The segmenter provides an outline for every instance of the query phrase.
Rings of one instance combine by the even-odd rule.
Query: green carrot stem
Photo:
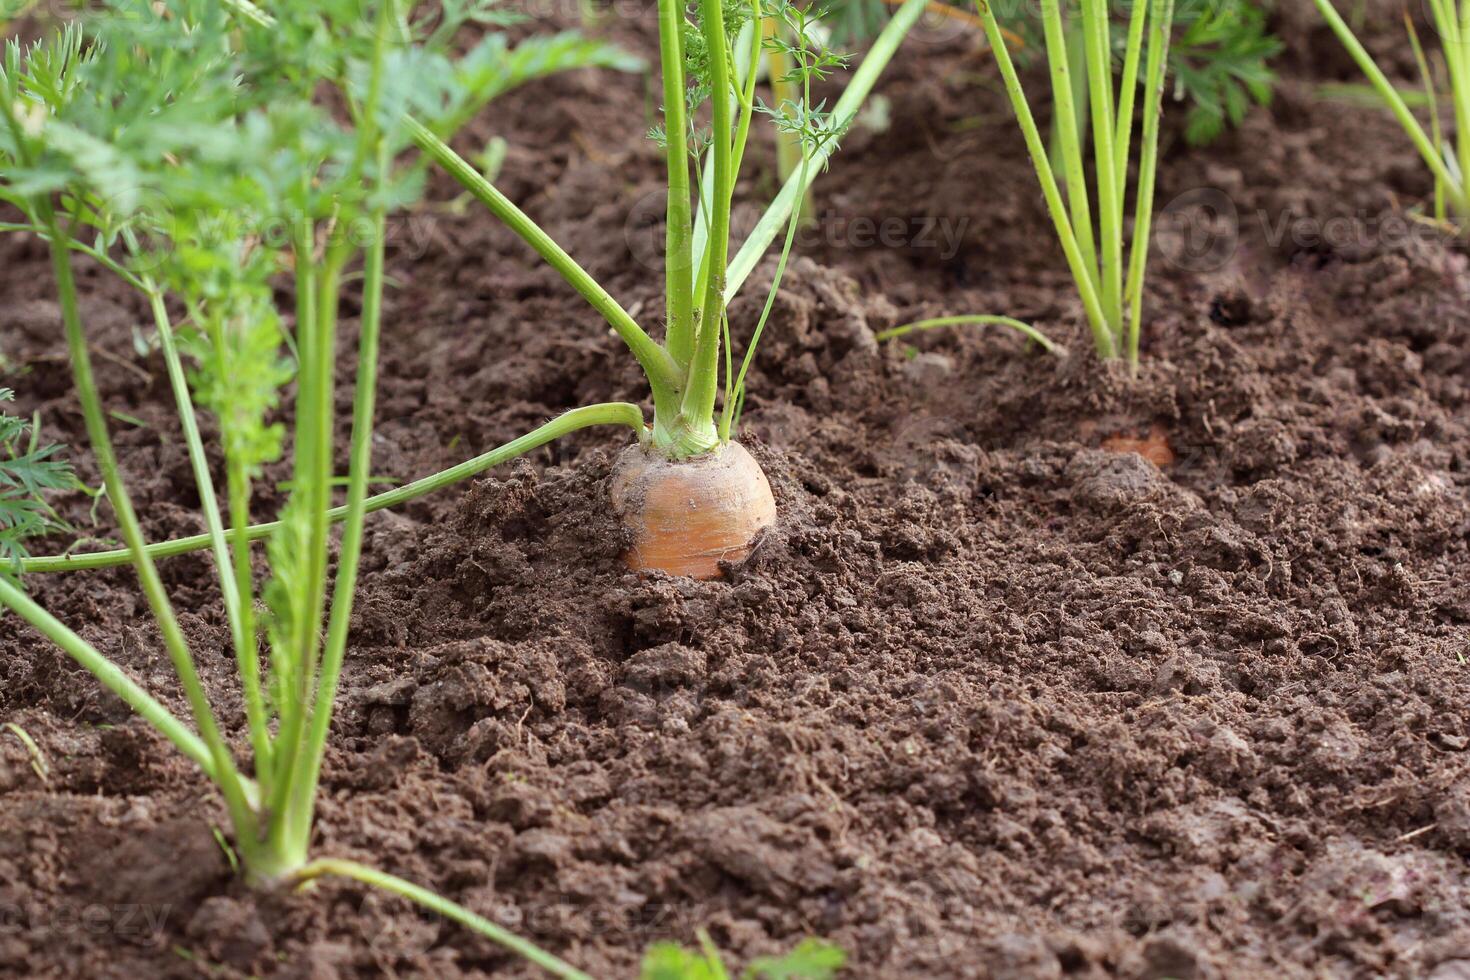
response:
[[[289,803],[293,832],[300,835],[303,850],[309,842],[319,777],[346,648],[360,564],[366,510],[365,505],[371,463],[380,340],[386,242],[386,212],[380,209],[373,217],[374,236],[366,257],[363,301],[354,402],[345,523],[341,544],[326,642],[304,755],[304,763]],[[385,145],[378,148],[379,173],[386,173],[392,162]],[[385,5],[391,12],[392,0],[386,0]]]
[[[730,263],[725,277],[724,300],[727,304],[737,295],[751,273],[785,226],[791,211],[799,206],[802,195],[824,169],[835,148],[835,143],[828,143],[814,152],[805,177],[799,173],[792,176],[764,212]],[[876,38],[834,105],[831,117],[839,131],[845,130],[852,122],[905,36],[924,13],[929,0],[906,0]]]
[[[417,145],[544,259],[581,295],[598,311],[629,348],[648,377],[657,402],[664,399],[673,409],[682,385],[681,372],[669,353],[649,337],[620,304],[532,220],[451,148],[415,119],[404,117],[404,124]]]
[[[316,257],[316,224],[305,210],[311,189],[303,183],[298,189],[298,206],[303,210],[294,223],[292,244],[296,291],[296,347],[298,363],[296,402],[298,420],[294,434],[292,494],[286,508],[293,514],[311,503],[310,486],[318,457],[331,455],[331,442],[321,446],[321,428],[314,423],[314,412],[321,399],[316,389],[320,383],[320,332],[316,324],[320,309],[321,273]],[[306,642],[305,601],[293,594],[291,632],[282,643],[274,643],[272,669],[277,697],[278,732],[269,758],[271,770],[260,778],[269,789],[266,795],[268,812],[280,815],[288,792],[295,745],[303,723],[304,704],[300,694],[305,667],[300,653]],[[273,857],[285,851],[278,819],[267,845]],[[248,561],[237,535],[231,537],[239,563]]]
[[[289,732],[283,719],[281,737],[287,769],[277,765],[277,778],[283,779],[284,789],[274,788],[270,841],[291,861],[299,854],[304,859],[309,847],[315,790],[345,645],[360,556],[363,518],[361,503],[368,478],[383,275],[386,212],[380,208],[373,216],[375,234],[367,261],[350,465],[348,511],[328,636],[324,644],[319,634],[326,589],[334,446],[336,338],[341,271],[352,248],[344,243],[329,249],[323,266],[316,325],[313,400],[304,417],[298,406],[297,425],[316,424],[318,452],[304,486],[293,487],[293,495],[305,490],[308,504],[307,601],[305,617],[306,635],[297,637],[298,703]],[[371,162],[376,164],[380,192],[392,162],[377,125],[389,42],[397,22],[394,0],[378,0],[371,71],[353,160],[358,174]]]
[[[294,797],[307,766],[305,732],[314,702],[322,644],[321,631],[326,591],[333,464],[335,397],[336,333],[341,277],[349,246],[343,242],[328,248],[316,271],[317,306],[308,343],[302,342],[301,374],[313,379],[298,399],[297,434],[314,429],[311,440],[315,448],[302,462],[291,494],[302,502],[306,540],[302,550],[305,581],[291,639],[291,674],[281,688],[288,693],[282,706],[269,808],[272,817],[268,841],[273,852],[304,860],[309,831],[295,825]]]
[[[1321,14],[1398,121],[1436,177],[1452,189],[1457,208],[1464,213],[1470,213],[1470,208],[1467,204],[1465,184],[1452,175],[1431,141],[1400,95],[1353,33],[1330,0],[1314,0]],[[1470,101],[1457,97],[1455,101],[1459,120],[1462,157],[1470,148],[1466,142],[1465,127],[1470,120]],[[1461,163],[1462,178],[1470,174]],[[1470,2],[1464,8],[1470,12]]]
[[[1085,310],[1098,352],[1104,359],[1114,357],[1116,350],[1114,334],[1085,265],[1041,137],[1009,53],[1005,39],[996,20],[989,0],[976,0],[996,62],[1006,86],[1006,90],[1021,129],[1049,211]]]
[[[668,177],[666,223],[665,278],[667,328],[666,347],[675,364],[682,370],[687,370],[693,352],[694,334],[693,267],[691,199],[685,94],[684,54],[682,48],[683,6],[676,0],[658,0],[659,30],[665,125],[665,152]]]
[[[1122,196],[1114,146],[1113,72],[1108,17],[1107,0],[1082,0],[1082,20],[1087,53],[1087,71],[1091,102],[1099,213],[1101,302],[1107,321],[1117,340],[1121,340],[1122,320],[1121,304],[1122,288]]]
[[[1118,92],[1118,109],[1114,142],[1115,168],[1120,182],[1126,182],[1133,125],[1133,112],[1138,84],[1143,35],[1147,11],[1151,0],[1132,0],[1125,52]]]
[[[718,352],[723,306],[725,276],[728,260],[731,195],[733,180],[731,132],[732,126],[728,48],[721,0],[700,0],[701,26],[709,53],[709,83],[713,93],[711,100],[714,162],[708,244],[708,279],[701,305],[701,321],[696,332],[694,353],[687,376],[679,411],[680,424],[694,432],[713,427],[713,413],[718,387]]]
[[[1456,113],[1457,141],[1460,181],[1457,187],[1457,205],[1462,219],[1470,222],[1470,47],[1466,47],[1470,39],[1470,0],[1460,0],[1459,21],[1454,30],[1452,43],[1445,57],[1459,64],[1459,85],[1455,92],[1454,104]],[[1453,10],[1453,0],[1440,0],[1445,6]]]
[[[1095,289],[1101,289],[1101,283],[1088,188],[1081,150],[1078,115],[1074,102],[1074,90],[1066,31],[1061,10],[1062,0],[1044,0],[1042,7],[1043,30],[1054,100],[1054,125],[1060,146],[1066,197],[1075,236],[1082,261],[1090,276]]]
[[[758,20],[753,20],[742,27],[733,59],[732,79],[744,78],[743,85],[732,82],[730,99],[740,118],[731,146],[732,156],[730,170],[733,180],[737,179],[748,140],[748,131],[754,103],[755,88],[761,64],[760,53],[762,34],[753,26]],[[710,214],[713,208],[715,154],[712,144],[705,152],[702,166],[696,170],[701,176],[697,196],[699,205],[693,228],[693,252],[697,258],[695,282],[695,322],[703,323],[703,308],[713,268],[710,253]],[[759,0],[752,0],[753,17],[759,17]],[[748,42],[749,48],[739,47],[741,41]]]
[[[1153,10],[1150,15],[1148,57],[1145,79],[1146,88],[1143,106],[1143,140],[1127,290],[1129,306],[1127,330],[1127,355],[1129,363],[1136,369],[1138,363],[1142,313],[1142,294],[1150,242],[1156,179],[1159,137],[1168,50],[1173,19],[1174,0],[1149,0]]]
[[[141,527],[117,465],[80,318],[75,281],[71,265],[70,253],[50,200],[37,197],[33,207],[48,232],[48,244],[57,285],[74,381],[92,448],[123,537],[145,595],[194,716],[195,724],[212,760],[213,778],[224,796],[233,822],[240,833],[253,833],[256,819],[246,800],[241,778],[220,732],[185,639],[157,571],[145,548]]]
[[[632,403],[599,403],[573,409],[515,440],[447,469],[369,498],[364,503],[365,512],[372,513],[421,498],[509,461],[574,431],[598,425],[620,425],[641,433],[645,428],[641,409]],[[127,564],[132,554],[125,549],[78,555],[62,555],[21,559],[21,574],[40,574],[101,569]],[[210,544],[209,535],[200,534],[148,545],[145,552],[153,559],[174,557],[207,548]],[[253,542],[267,538],[281,528],[280,520],[251,526],[244,537]],[[329,518],[338,522],[347,516],[347,508],[339,505],[328,512]],[[238,536],[231,532],[232,541]]]
[[[0,606],[13,611],[95,677],[108,690],[116,695],[198,766],[211,781],[219,783],[215,759],[209,747],[192,731],[121,669],[6,578],[0,576]]]
[[[328,876],[342,877],[375,887],[407,899],[479,933],[563,980],[592,980],[592,978],[532,943],[475,914],[462,906],[401,878],[356,862],[338,859],[318,859],[304,866],[292,878],[301,885]]]
[[[1011,328],[1038,344],[1050,353],[1057,353],[1057,345],[1036,328],[1022,321],[1010,317],[994,315],[957,315],[914,321],[878,332],[874,338],[880,342],[904,336],[908,334],[953,326],[980,325],[999,325]]]

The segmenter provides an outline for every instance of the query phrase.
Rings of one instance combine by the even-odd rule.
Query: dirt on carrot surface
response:
[[[620,436],[585,432],[483,478],[370,519],[346,673],[324,779],[316,853],[360,859],[430,887],[600,977],[631,977],[647,944],[707,930],[734,964],[818,934],[848,950],[851,977],[1461,977],[1470,974],[1470,594],[1469,273],[1464,249],[1406,214],[1432,190],[1408,142],[1374,109],[1322,100],[1320,83],[1353,80],[1352,67],[1303,2],[1273,15],[1288,47],[1276,101],[1207,149],[1183,145],[1176,112],[1166,131],[1143,363],[1137,375],[1096,361],[991,62],[966,28],[928,27],[902,51],[880,89],[885,105],[850,134],[821,187],[753,371],[742,439],[767,469],[782,517],[750,559],[713,584],[629,574],[605,488]],[[229,871],[220,806],[203,777],[64,656],[10,616],[0,617],[0,717],[30,734],[42,756],[0,728],[0,977],[529,977],[534,971],[487,941],[362,885],[323,881],[304,894],[252,894]],[[641,396],[637,371],[593,313],[507,232],[438,182],[431,204],[396,226],[373,472],[399,482],[465,459],[579,403]],[[505,97],[464,139],[508,138],[502,185],[645,322],[657,320],[661,277],[646,245],[660,155],[642,136],[648,81],[578,73]],[[199,531],[198,504],[158,355],[137,352],[145,309],[99,270],[82,268],[83,308],[125,469],[153,539]],[[8,384],[93,479],[40,242],[0,240],[0,342]],[[183,702],[129,571],[31,577],[36,597],[178,712]],[[197,554],[161,565],[219,714],[244,749],[243,714],[211,562]],[[879,345],[874,332],[923,316],[980,312],[1021,316],[1068,348],[1057,358],[991,327],[938,331]],[[1369,42],[1409,66],[1390,4],[1368,4]],[[106,506],[76,498],[63,511],[96,539],[111,539]],[[737,336],[757,315],[770,263],[731,312]],[[608,22],[624,43],[651,53],[653,20]],[[749,217],[773,183],[767,150],[742,196]],[[279,503],[279,467],[261,483],[260,513]]]

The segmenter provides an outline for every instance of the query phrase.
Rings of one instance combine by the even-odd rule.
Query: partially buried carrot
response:
[[[631,446],[619,457],[612,477],[611,496],[613,506],[633,534],[633,542],[623,559],[637,571],[659,570],[672,574],[707,580],[721,577],[720,562],[736,562],[748,556],[759,534],[775,522],[776,508],[770,486],[760,466],[741,445],[733,442],[706,456],[676,462],[640,446]]]
[[[1102,448],[1108,451],[1118,453],[1137,453],[1161,469],[1167,468],[1175,463],[1176,457],[1168,439],[1166,430],[1157,425],[1152,425],[1146,435],[1140,436],[1119,433],[1102,440]]]

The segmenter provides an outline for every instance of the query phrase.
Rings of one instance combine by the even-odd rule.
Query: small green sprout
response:
[[[838,947],[817,939],[805,939],[786,954],[776,957],[763,957],[753,960],[739,976],[744,980],[832,980],[846,963],[846,953]],[[729,980],[729,975],[717,950],[706,930],[700,929],[697,934],[701,949],[691,950],[674,943],[656,943],[645,954],[639,980]]]
[[[49,783],[50,768],[45,756],[32,736],[18,724],[13,722],[7,722],[0,728],[11,733],[19,740],[26,750],[30,759],[31,768],[43,784]]]

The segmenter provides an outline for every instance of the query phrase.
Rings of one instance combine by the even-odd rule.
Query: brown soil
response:
[[[1460,247],[1392,224],[1430,189],[1422,166],[1386,116],[1317,99],[1315,84],[1354,76],[1306,2],[1276,14],[1290,49],[1277,102],[1208,150],[1166,139],[1144,368],[1135,380],[1094,360],[990,62],[966,38],[928,34],[903,52],[885,83],[890,129],[852,132],[819,197],[846,231],[806,242],[789,275],[755,371],[744,439],[768,470],[783,517],[727,583],[636,578],[622,566],[604,488],[619,436],[585,433],[483,480],[371,520],[351,653],[324,788],[318,853],[360,858],[415,880],[515,929],[599,977],[631,976],[646,944],[705,927],[737,963],[818,933],[851,951],[853,977],[1464,977],[1470,969],[1470,673],[1467,345],[1470,341],[1470,270]],[[233,879],[210,830],[223,816],[206,782],[82,671],[11,617],[0,618],[0,717],[32,733],[52,766],[42,786],[18,739],[0,734],[0,975],[19,977],[316,977],[532,975],[492,944],[364,887],[329,882],[302,896],[254,896]],[[641,396],[636,370],[594,314],[491,219],[431,206],[415,217],[393,257],[375,471],[402,480],[459,461],[578,403]],[[654,320],[661,277],[629,254],[629,217],[659,185],[658,151],[642,139],[645,82],[578,74],[506,98],[465,140],[510,139],[503,186],[634,310]],[[147,423],[115,426],[133,488],[155,539],[198,530],[197,505],[157,357],[138,358],[130,338],[145,311],[99,271],[84,271],[85,308],[109,405]],[[8,379],[55,436],[83,444],[41,245],[13,237],[0,244],[0,349],[25,371]],[[31,579],[43,602],[175,708],[182,702],[128,572]],[[210,564],[196,555],[163,566],[219,710],[238,736],[242,714]],[[1035,321],[1074,352],[1052,360],[1003,332],[946,332],[879,347],[872,332],[921,315],[1000,311]],[[955,248],[862,245],[856,217],[964,221]],[[1210,193],[1234,202],[1239,246],[1200,260],[1178,219]],[[1368,43],[1408,66],[1391,3],[1374,3]],[[1272,235],[1283,218],[1340,219],[1326,237]],[[613,25],[622,40],[650,51],[652,21]],[[737,330],[758,311],[756,289],[733,310]],[[762,158],[749,200],[771,185]]]

